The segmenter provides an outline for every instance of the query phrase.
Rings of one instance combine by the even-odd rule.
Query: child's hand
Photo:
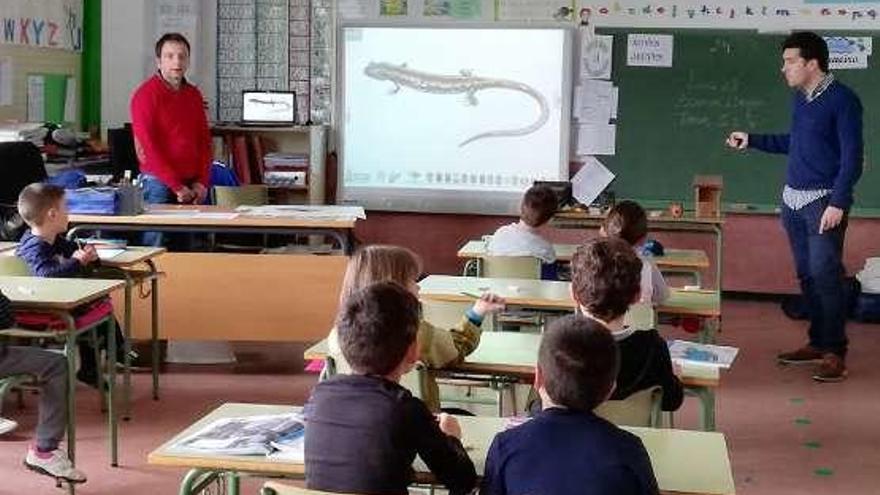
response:
[[[80,264],[84,266],[89,264],[98,258],[96,252],[89,252],[84,249],[79,249],[72,254],[72,258],[76,259]]]
[[[503,310],[505,306],[505,300],[499,296],[487,291],[474,303],[473,310],[478,316],[483,317],[487,314],[496,313]]]
[[[438,417],[439,427],[441,431],[450,436],[461,439],[461,428],[459,423],[455,417],[445,413],[441,413]]]

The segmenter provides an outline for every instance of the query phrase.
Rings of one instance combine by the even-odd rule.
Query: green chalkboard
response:
[[[599,34],[614,34],[614,64],[612,78],[619,89],[616,153],[613,157],[600,157],[618,177],[612,187],[618,197],[663,201],[693,201],[692,180],[694,175],[719,174],[724,178],[723,202],[765,206],[777,204],[784,177],[786,157],[753,151],[735,152],[723,146],[729,131],[738,129],[755,132],[787,132],[790,119],[791,92],[781,76],[780,45],[785,36],[743,32],[700,30],[663,31],[659,30],[629,31],[606,29]],[[871,166],[871,159],[880,156],[880,141],[876,140],[880,105],[880,69],[874,66],[872,57],[867,70],[837,70],[834,75],[857,92],[864,106],[865,170],[856,190],[856,207],[880,208],[880,173]],[[627,32],[674,33],[674,59],[672,68],[627,67],[626,62]]]

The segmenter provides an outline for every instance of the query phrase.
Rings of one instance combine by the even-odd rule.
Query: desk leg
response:
[[[685,390],[687,394],[696,397],[700,402],[700,425],[703,431],[715,431],[716,427],[715,412],[715,393],[713,388],[702,386],[686,386]],[[669,427],[672,427],[671,422]]]
[[[719,296],[723,290],[722,280],[723,252],[723,230],[721,226],[716,225],[714,228],[716,235],[716,285]]]
[[[124,350],[123,393],[123,412],[122,417],[124,421],[129,421],[131,417],[131,346],[132,324],[132,294],[134,286],[134,282],[129,273],[125,270],[121,270],[126,282],[124,293],[125,307],[124,314],[123,331],[125,339],[123,344]],[[115,367],[115,356],[111,356],[109,360]]]
[[[115,401],[116,369],[116,351],[117,347],[115,318],[111,315],[107,320],[107,325],[108,333],[107,338],[108,342],[107,357],[108,367],[108,392],[107,396],[108,406],[108,418],[110,433],[110,454],[112,467],[118,467],[117,450],[117,427]]]
[[[718,330],[720,318],[701,318],[701,328],[699,334],[699,342],[705,344],[716,344],[716,334]]]
[[[76,409],[75,392],[76,386],[75,353],[77,348],[76,341],[77,335],[75,321],[70,313],[65,312],[59,314],[66,324],[68,329],[66,339],[66,344],[65,351],[67,362],[67,416],[68,456],[74,466],[75,465],[76,421]]]
[[[179,495],[194,495],[199,493],[206,489],[211,484],[219,481],[219,473],[200,469],[190,469],[184,477],[181,483],[179,491]]]
[[[151,347],[152,361],[151,365],[152,379],[152,392],[153,400],[159,400],[158,392],[159,388],[159,346],[158,335],[159,315],[158,288],[159,290],[158,271],[152,259],[146,261],[152,273],[151,282]]]
[[[240,479],[238,473],[233,471],[231,471],[226,473],[227,489],[227,495],[239,495],[240,491]]]

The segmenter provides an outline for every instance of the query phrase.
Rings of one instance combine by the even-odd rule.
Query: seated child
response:
[[[481,332],[480,326],[486,315],[503,309],[504,301],[493,294],[486,293],[462,316],[458,326],[450,329],[439,328],[420,318],[418,360],[430,368],[442,368],[461,361],[478,347]],[[357,290],[377,282],[394,282],[406,288],[417,296],[419,288],[417,281],[421,272],[421,261],[417,255],[408,249],[402,247],[383,245],[373,245],[362,248],[353,255],[347,266],[340,297],[340,306],[344,305],[347,298]],[[335,327],[328,336],[329,354],[335,359],[338,373],[349,373],[351,369],[341,349]],[[429,376],[423,400],[434,413],[439,411],[439,392],[435,380]]]
[[[491,256],[534,256],[542,261],[542,279],[556,279],[556,254],[552,244],[543,238],[538,232],[538,228],[546,224],[556,212],[558,205],[558,200],[554,191],[546,186],[532,186],[525,193],[522,200],[520,218],[518,222],[502,226],[496,230],[487,246],[487,253]]]
[[[545,330],[540,347],[535,377],[535,386],[542,400],[542,411],[526,423],[498,434],[494,439],[488,452],[481,490],[481,495],[515,495],[538,494],[569,495],[653,495],[659,493],[649,457],[640,439],[594,414],[594,409],[608,397],[613,388],[618,362],[614,339],[600,322],[580,316],[570,315],[555,321]]]
[[[622,239],[601,237],[589,240],[577,249],[572,260],[572,295],[580,310],[584,315],[601,323],[611,332],[617,342],[620,353],[620,366],[612,399],[623,399],[636,392],[659,384],[663,389],[662,409],[666,411],[678,410],[683,400],[683,386],[674,373],[667,345],[656,330],[642,331],[623,327],[623,318],[631,304],[639,300],[640,281],[642,270],[642,262],[631,247]]]
[[[93,246],[78,247],[76,243],[65,238],[65,233],[68,227],[68,213],[64,195],[64,189],[50,184],[35,183],[27,186],[21,191],[18,201],[18,212],[29,227],[22,237],[16,253],[28,266],[32,274],[39,277],[69,277],[86,276],[89,269],[95,267],[98,261],[98,254]],[[94,387],[98,380],[98,373],[94,350],[86,338],[81,338],[78,343],[80,354],[80,369],[77,373],[77,379]],[[117,323],[116,328],[117,354],[116,361],[122,363],[124,354],[124,338]],[[81,314],[88,312],[93,306],[89,305],[78,312]]]
[[[618,203],[608,212],[601,229],[603,235],[622,239],[632,246],[642,260],[640,303],[653,304],[661,304],[669,298],[670,293],[669,288],[662,274],[651,256],[644,256],[640,248],[646,242],[648,231],[648,223],[646,211],[637,203],[629,200],[625,200]]]
[[[24,462],[28,469],[72,483],[81,483],[86,481],[86,476],[80,471],[74,468],[65,451],[58,447],[65,432],[66,422],[67,362],[63,355],[42,348],[25,346],[11,346],[0,339],[0,378],[23,374],[33,375],[42,384],[39,403],[38,419],[35,443],[29,447]],[[0,292],[0,328],[9,328],[14,326],[14,321],[7,298]]]
[[[476,485],[475,468],[460,440],[460,426],[454,417],[442,413],[436,418],[423,402],[399,385],[400,378],[412,368],[419,356],[417,337],[421,323],[419,302],[411,292],[396,283],[384,282],[371,285],[347,295],[339,314],[336,327],[342,351],[354,374],[334,376],[316,385],[306,406],[305,463],[307,488],[337,492],[405,495],[413,477],[412,464],[417,454],[452,495],[470,493]]]

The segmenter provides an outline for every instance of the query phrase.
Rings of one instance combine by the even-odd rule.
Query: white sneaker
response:
[[[24,462],[27,468],[37,472],[43,474],[71,483],[82,483],[86,481],[86,477],[84,473],[74,468],[66,453],[60,449],[56,449],[50,453],[50,457],[43,458],[38,455],[34,447],[30,447],[28,451],[26,458]]]
[[[0,418],[0,436],[10,432],[14,430],[18,427],[18,423],[13,420],[1,417]]]

